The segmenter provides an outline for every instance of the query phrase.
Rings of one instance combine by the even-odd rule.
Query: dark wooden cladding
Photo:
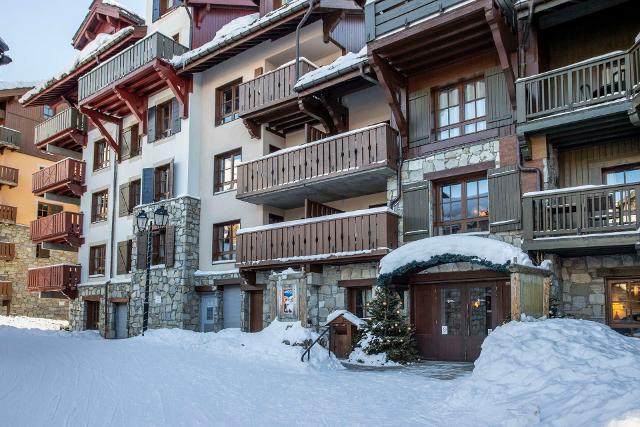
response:
[[[37,268],[28,269],[27,287],[30,292],[60,291],[68,294],[72,294],[76,291],[81,279],[81,265],[62,264]]]
[[[0,186],[3,185],[16,186],[18,182],[19,169],[17,169],[5,166],[0,166]]]
[[[612,185],[562,190],[552,193],[528,195],[523,196],[524,234],[526,239],[624,231],[637,231],[640,217],[640,205],[636,199],[640,191],[640,184],[627,184],[625,185]]]
[[[78,197],[83,193],[84,189],[86,167],[85,162],[71,158],[67,158],[41,170],[33,174],[32,181],[32,192],[36,195],[41,195],[48,192],[55,194],[74,196]]]
[[[368,169],[387,167],[395,170],[397,157],[395,146],[397,131],[384,124],[323,139],[279,152],[238,166],[238,199],[252,194],[274,190],[286,185],[302,185],[310,180],[326,180],[342,175],[352,174]]]
[[[16,150],[20,148],[21,142],[21,132],[4,126],[0,126],[0,154],[4,148],[5,149]]]
[[[15,224],[17,215],[17,208],[12,206],[4,205],[0,205],[0,223],[4,223]]]
[[[322,131],[317,129],[309,124],[305,124],[305,142],[308,143],[316,141],[327,137],[326,133]]]
[[[630,76],[631,88],[636,95],[640,90],[640,39],[630,48],[628,56],[629,66],[631,72]]]
[[[74,132],[80,135],[85,135],[87,130],[87,125],[85,116],[80,113],[76,108],[71,107],[66,109],[47,120],[39,124],[35,129],[35,144],[40,147],[50,143],[66,148],[66,145],[77,145],[70,134]]]
[[[298,96],[294,89],[296,81],[296,64],[294,63],[264,74],[239,86],[239,115],[241,116],[256,112],[294,98]],[[308,62],[301,59],[300,64],[300,76],[301,76],[317,68]]]
[[[305,214],[305,219],[319,217],[336,214],[338,213],[342,213],[343,211],[321,203],[315,202],[311,200],[307,199],[304,206]]]
[[[2,280],[4,281],[0,281],[0,301],[12,300],[12,282]]]
[[[78,247],[82,242],[82,213],[70,212],[62,212],[55,214],[40,218],[30,223],[30,235],[33,243],[39,243],[44,242],[68,244]]]
[[[398,218],[395,214],[379,209],[373,209],[369,212],[363,211],[360,215],[350,216],[336,215],[321,217],[301,223],[282,223],[253,231],[244,232],[240,231],[238,237],[237,263],[244,268],[298,263],[316,258],[316,262],[343,260],[354,258],[378,257],[397,247]]]
[[[235,7],[214,7],[210,11],[206,11],[206,7],[199,8],[195,8],[194,15],[194,19],[198,21],[198,24],[193,26],[193,35],[192,50],[199,47],[213,39],[218,30],[228,23],[237,18],[254,12],[255,8],[250,8],[246,6],[239,6]]]
[[[15,245],[14,243],[6,242],[0,242],[0,260],[5,261],[9,261],[14,259],[16,254],[15,249]]]

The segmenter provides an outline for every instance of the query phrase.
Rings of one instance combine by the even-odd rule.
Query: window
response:
[[[606,184],[610,185],[614,185],[636,183],[640,182],[640,165],[632,165],[634,166],[629,166],[608,171],[605,172],[605,180]]]
[[[125,129],[122,133],[121,155],[123,160],[135,157],[141,154],[142,147],[141,144],[141,137],[139,134],[139,126],[137,123]]]
[[[93,223],[105,221],[107,220],[108,212],[108,190],[104,190],[99,192],[93,193],[92,197],[91,218],[91,222]]]
[[[37,218],[40,218],[52,215],[57,213],[62,212],[63,208],[61,205],[56,205],[42,202],[38,202],[37,209]]]
[[[129,210],[128,214],[132,214],[134,207],[140,204],[140,200],[141,194],[140,196],[141,186],[141,180],[137,179],[129,183],[129,194],[128,196],[129,202],[128,206]]]
[[[626,335],[631,335],[640,331],[640,278],[634,278],[632,279],[613,279],[608,281],[607,289],[608,305],[607,315],[610,327]]]
[[[280,216],[281,215],[271,214],[271,212],[268,216],[268,223],[271,224],[281,223],[284,222],[284,217]]]
[[[152,233],[151,256],[151,265],[158,265],[166,263],[166,250],[165,246],[166,238],[166,230],[160,230]]]
[[[175,0],[159,0],[160,4],[160,14],[163,15],[168,12],[175,7],[176,3],[175,4]]]
[[[489,211],[488,200],[488,182],[486,178],[463,178],[453,182],[448,182],[437,185],[436,190],[438,195],[437,206],[437,219],[436,230],[438,235],[445,235],[488,230]]]
[[[370,287],[355,287],[353,288],[349,288],[348,293],[348,307],[351,312],[360,318],[365,318],[369,317],[368,309],[368,305],[372,298],[372,291]]]
[[[171,173],[170,170],[172,165],[168,164],[162,166],[156,167],[154,171],[154,189],[155,193],[154,200],[158,201],[167,199],[171,197],[171,185],[172,185],[170,177]]]
[[[49,119],[55,115],[55,112],[53,108],[47,105],[43,106],[43,116],[44,120],[48,120]]]
[[[36,258],[44,258],[42,259],[50,258],[50,251],[47,249],[43,249],[42,244],[43,243],[40,243],[36,245]]]
[[[105,275],[106,246],[107,245],[103,245],[99,245],[90,247],[89,254],[89,275]]]
[[[486,105],[484,80],[480,79],[440,90],[437,97],[437,133],[439,141],[459,136],[462,134],[469,134],[481,131],[486,129],[485,110]]]
[[[239,86],[242,80],[238,80],[217,89],[216,94],[216,125],[224,124],[232,121],[238,118],[239,104]]]
[[[213,231],[213,261],[234,260],[237,246],[236,234],[240,227],[240,221],[231,222],[220,224],[214,224]]]
[[[217,192],[236,189],[237,185],[237,165],[241,160],[241,151],[239,150],[234,151],[219,155],[215,157],[214,176],[214,192]]]
[[[96,171],[110,166],[110,155],[109,148],[107,144],[106,140],[99,140],[94,142],[94,155],[93,170]]]
[[[161,104],[157,105],[156,110],[156,140],[166,137],[170,136],[172,134],[171,129],[172,105],[172,100],[170,100]]]

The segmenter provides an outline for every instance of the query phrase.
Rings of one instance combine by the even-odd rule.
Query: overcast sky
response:
[[[0,66],[0,80],[12,81],[17,80],[37,81],[44,80],[64,69],[71,63],[76,52],[71,45],[71,39],[87,13],[91,0],[0,0],[0,36],[10,48],[8,54],[14,61],[8,65]],[[145,0],[117,0],[121,3],[140,13],[144,11]]]

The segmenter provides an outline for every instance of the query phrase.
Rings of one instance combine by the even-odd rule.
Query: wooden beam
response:
[[[119,99],[123,101],[130,111],[136,118],[142,129],[141,135],[147,135],[147,108],[146,99],[142,98],[131,93],[122,88],[114,87],[113,89]]]
[[[250,134],[251,138],[258,139],[261,137],[261,125],[257,124],[257,123],[250,119],[243,119],[243,123],[246,128]]]
[[[332,117],[317,97],[311,96],[312,97],[300,98],[298,101],[299,108],[307,115],[319,121],[322,125],[327,133],[332,134],[339,133]]]
[[[189,80],[178,76],[172,67],[160,61],[156,61],[153,66],[158,74],[167,84],[180,104],[180,117],[184,119],[188,117],[188,95],[190,88]]]
[[[120,148],[118,142],[115,141],[102,122],[102,120],[109,121],[118,125],[118,135],[122,128],[122,120],[114,118],[105,114],[82,107],[80,109],[83,114],[85,114],[98,129],[109,145],[114,151],[117,160],[119,158]]]
[[[490,28],[492,36],[498,55],[501,67],[506,79],[506,84],[512,107],[515,108],[516,104],[515,76],[517,64],[512,64],[512,53],[516,52],[517,44],[515,36],[506,23],[504,18],[492,3],[486,3],[485,10],[485,17]]]
[[[385,93],[398,129],[403,141],[403,145],[408,139],[408,125],[405,113],[406,109],[406,103],[407,79],[395,69],[385,62],[377,53],[373,52],[369,54],[369,62],[374,70]]]
[[[323,95],[320,97],[320,101],[333,121],[333,124],[336,130],[336,133],[340,133],[348,131],[348,119],[349,121],[348,109],[341,104],[335,101],[335,98],[330,98]]]
[[[344,17],[346,13],[344,10],[338,10],[333,12],[322,15],[323,29],[323,39],[324,43],[329,43],[331,40],[331,32],[336,28],[338,24]]]

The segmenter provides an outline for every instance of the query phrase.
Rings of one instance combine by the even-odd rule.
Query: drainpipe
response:
[[[388,203],[391,210],[397,205],[401,198],[402,193],[401,188],[401,179],[402,167],[404,162],[402,148],[402,139],[399,134],[396,139],[397,139],[398,162],[397,175],[397,196]]]
[[[190,22],[189,31],[189,48],[192,49],[193,43],[193,18],[187,2],[184,2],[183,5],[185,9],[188,16]]]
[[[520,148],[518,141],[516,139],[516,157],[517,167],[519,171],[526,173],[536,173],[536,191],[541,191],[541,174],[540,170],[536,167],[527,167],[523,166],[522,161],[521,155]]]
[[[296,30],[296,83],[300,78],[300,32],[302,27],[308,19],[313,9],[315,0],[309,0],[309,6],[306,12],[301,20],[298,24]]]
[[[380,82],[376,79],[368,75],[364,70],[364,63],[361,63],[359,67],[361,77],[365,80],[375,85],[378,85],[379,83]]]
[[[109,271],[109,279],[105,284],[105,295],[104,312],[105,316],[104,321],[104,337],[107,338],[108,326],[108,289],[113,277],[113,267],[114,255],[117,251],[116,246],[117,244],[115,234],[116,212],[115,212],[117,188],[118,162],[117,154],[114,150],[114,159],[113,166],[114,168],[112,184],[113,192],[112,190],[111,211],[111,225],[110,223],[111,230],[110,235],[111,237]],[[118,131],[120,134],[122,125],[118,126]]]

